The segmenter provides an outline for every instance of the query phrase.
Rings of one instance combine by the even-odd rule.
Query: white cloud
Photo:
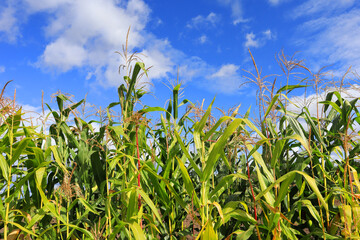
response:
[[[180,80],[184,82],[185,83],[189,82],[194,79],[201,78],[203,77],[203,73],[207,72],[210,70],[210,66],[200,58],[195,56],[194,56],[187,59],[180,64],[179,68],[179,72]]]
[[[150,20],[151,8],[142,0],[131,0],[127,1],[111,0],[25,0],[17,0],[23,4],[15,11],[24,11],[24,19],[30,19],[34,14],[45,13],[46,20],[43,27],[46,41],[43,51],[37,62],[37,66],[45,70],[54,70],[60,73],[76,69],[80,69],[85,72],[85,78],[90,81],[96,79],[92,84],[108,87],[117,86],[123,82],[123,75],[118,74],[119,65],[123,62],[121,56],[113,52],[120,50],[125,43],[127,29],[131,26],[128,49],[129,52],[138,51],[141,55],[146,67],[152,66],[149,72],[149,78],[143,77],[140,83],[149,82],[155,79],[166,78],[176,74],[176,66],[179,65],[180,77],[185,81],[197,80],[201,86],[204,82],[204,73],[215,73],[218,69],[195,56],[188,56],[184,53],[172,47],[171,43],[166,39],[159,39],[145,28]],[[192,27],[215,26],[219,21],[221,17],[212,12],[205,16],[198,16],[191,20]],[[218,89],[217,77],[215,75],[206,79],[205,86],[215,92],[230,91],[225,87]],[[234,73],[229,75],[221,81],[222,86],[236,82],[240,77]],[[234,6],[234,15],[239,16],[240,11],[236,10],[238,5],[235,1],[229,5]],[[207,41],[208,36],[204,35],[198,40],[202,43]]]
[[[6,69],[4,66],[0,66],[0,73],[4,73]]]
[[[15,10],[13,7],[9,6],[4,8],[0,9],[0,33],[3,33],[6,39],[10,42],[15,42],[16,40],[19,35],[19,29],[17,25],[17,20],[15,16]]]
[[[256,37],[254,33],[252,32],[247,34],[246,33],[246,38],[245,47],[254,47],[256,48],[260,46],[260,45],[259,41],[255,39]]]
[[[209,16],[204,17],[203,15],[199,15],[191,19],[189,23],[186,26],[189,28],[197,28],[210,26],[214,27],[220,21],[220,17],[216,14],[212,12],[207,15]]]
[[[275,39],[275,36],[270,29],[266,29],[268,30],[262,32],[258,38],[253,32],[251,32],[246,34],[245,39],[246,37],[245,46],[247,48],[252,47],[256,48],[264,46],[268,40],[272,40]]]
[[[64,72],[69,70],[74,67],[79,67],[83,66],[87,57],[87,53],[83,46],[75,43],[71,43],[69,39],[60,38],[46,46],[45,50],[42,56],[41,63],[47,66],[51,67],[55,67],[59,69]]]
[[[51,15],[44,28],[46,37],[50,39],[37,63],[40,68],[62,72],[81,68],[89,70],[87,80],[94,76],[97,82],[104,86],[117,86],[123,82],[123,77],[118,75],[118,68],[123,59],[113,52],[120,50],[125,43],[127,30],[131,26],[129,40],[128,51],[132,52],[135,48],[147,56],[142,58],[148,67],[154,65],[150,72],[148,81],[164,76],[175,69],[171,54],[176,54],[167,40],[158,39],[145,29],[151,10],[143,0],[130,0],[125,2],[116,0],[44,0],[22,0],[26,6],[28,16],[42,12],[50,13]],[[213,22],[216,17],[212,12],[206,19]]]
[[[268,39],[269,40],[274,38],[274,35],[270,29],[267,30],[262,33],[264,35],[265,39]]]
[[[205,89],[211,92],[215,93],[219,93],[231,95],[240,93],[240,86],[243,81],[240,72],[240,66],[233,64],[226,64],[219,67],[215,67],[208,64],[198,57],[193,57],[186,59],[179,67],[179,72],[180,80],[185,84],[190,81],[195,82],[200,88]]]
[[[279,4],[287,1],[289,0],[269,0],[267,1],[271,4],[269,5],[275,6],[279,5]]]
[[[221,68],[216,72],[209,77],[214,78],[220,78],[229,76],[236,75],[236,73],[239,69],[240,67],[236,65],[232,64],[228,64],[221,66]]]
[[[27,7],[28,11],[32,12],[47,11],[54,11],[58,8],[62,6],[67,4],[71,4],[72,0],[24,0],[25,3]]]
[[[227,6],[231,8],[231,13],[233,21],[233,24],[236,25],[240,23],[246,22],[249,20],[244,19],[243,14],[242,0],[218,0],[219,3],[225,6]]]
[[[206,35],[202,35],[201,38],[200,36],[198,40],[200,44],[203,44],[208,41],[208,39]]]
[[[317,13],[329,14],[333,12],[334,11],[339,11],[343,10],[352,6],[356,3],[356,0],[338,0],[334,1],[324,0],[308,0],[303,3],[296,8],[291,12],[291,16],[293,17],[297,17],[305,15],[311,15]]]
[[[275,5],[279,4],[281,0],[268,0],[270,4]]]
[[[226,94],[234,94],[238,92],[240,88],[239,87],[241,83],[241,77],[238,71],[240,67],[236,65],[232,64],[225,64],[227,65],[222,65],[217,71],[210,75],[205,78],[207,78],[207,82],[205,82],[205,83],[209,89],[216,92],[220,92]]]
[[[320,16],[316,15],[316,18],[306,22],[298,29],[298,42],[303,48],[303,53],[313,66],[319,68],[326,65],[335,64],[338,71],[343,72],[351,65],[355,71],[360,69],[360,27],[360,9],[355,8],[350,11],[344,13],[328,16]]]

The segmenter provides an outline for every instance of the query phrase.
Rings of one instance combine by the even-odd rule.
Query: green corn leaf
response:
[[[312,133],[316,136],[317,140],[320,142],[324,149],[326,149],[326,146],[323,140],[323,137],[321,136],[321,132],[319,132],[319,128],[315,126],[314,120],[311,117],[308,109],[306,108],[304,108],[305,112],[304,110],[305,116],[306,118],[308,123],[310,124]]]
[[[281,186],[277,196],[276,200],[274,204],[274,207],[278,207],[281,201],[283,201],[283,200],[290,190],[289,188],[290,184],[294,181],[295,175],[295,173],[284,180],[281,184]]]
[[[320,103],[327,105],[325,106],[329,105],[335,110],[339,113],[340,113],[341,115],[342,111],[338,105],[334,102],[328,101],[322,101],[318,103]]]
[[[6,160],[2,154],[0,154],[0,166],[2,173],[3,176],[6,181],[10,181],[9,176],[9,166]]]
[[[172,108],[172,101],[170,98],[168,106],[166,113],[166,118],[168,122],[170,121]]]
[[[68,118],[69,114],[84,102],[84,99],[80,101],[74,104],[73,104],[64,110],[63,112],[66,118]]]
[[[37,183],[39,183],[40,186],[42,183],[42,182],[46,169],[45,167],[40,167],[42,168],[37,169],[35,173],[35,175]]]
[[[110,131],[114,131],[115,132],[117,136],[123,136],[127,141],[131,141],[130,140],[127,134],[125,134],[124,129],[122,126],[118,125],[119,126],[108,126],[108,128]]]
[[[5,219],[5,217],[6,211],[4,205],[4,201],[0,201],[0,213],[1,219]]]
[[[201,240],[217,240],[218,238],[216,233],[215,232],[211,222],[207,222],[205,229],[202,233],[201,236]]]
[[[241,120],[254,131],[257,133],[262,140],[267,140],[267,139],[259,129],[248,119],[245,118]],[[268,145],[268,142],[267,143]]]
[[[106,179],[106,173],[104,169],[105,161],[102,161],[101,156],[100,158],[100,153],[96,151],[97,152],[92,153],[91,156],[91,161],[92,169],[94,176],[95,180],[100,191],[101,192],[105,191],[104,190],[104,186],[103,183]]]
[[[194,131],[193,135],[194,137],[194,141],[196,149],[198,149],[202,148],[202,144],[201,141],[200,136],[204,127],[205,127],[206,123],[207,122],[211,112],[212,106],[215,100],[215,98],[214,98],[203,116],[199,122],[194,125]]]
[[[120,104],[120,102],[113,102],[109,104],[107,108],[109,109]]]
[[[208,156],[207,161],[206,159],[206,164],[201,181],[208,181],[210,177],[213,173],[213,169],[217,161],[221,155],[221,152],[227,142],[228,139],[243,121],[243,119],[234,119],[224,131],[222,135],[219,139],[214,145],[214,146]]]
[[[146,240],[146,236],[145,236],[143,231],[140,226],[140,225],[134,222],[133,223],[129,223],[129,226],[132,232],[133,233],[136,240]]]
[[[239,230],[235,232],[233,232],[237,235],[236,240],[246,240],[250,238],[253,234],[253,232],[255,227],[256,226],[252,225],[245,231],[243,231]]]
[[[147,107],[145,108],[140,110],[139,113],[140,113],[144,114],[142,113],[154,112],[158,111],[163,112],[167,112],[164,108],[160,107]]]
[[[95,214],[99,215],[99,212],[96,211],[94,207],[89,204],[86,200],[82,198],[78,198],[78,199],[82,204],[85,208],[87,210]]]
[[[166,179],[157,174],[151,169],[146,165],[144,165],[143,168],[145,170],[151,174],[155,177],[161,180],[166,186],[179,204],[182,208],[186,209],[187,212],[188,210],[188,206],[179,195],[177,191],[173,188],[172,184]]]
[[[272,99],[269,105],[268,106],[266,111],[263,117],[264,121],[268,115],[273,108],[275,103],[276,103],[279,97],[279,94],[276,94]]]
[[[173,102],[174,100],[173,109],[173,113],[174,119],[177,119],[178,117],[178,98],[179,92],[181,85],[182,84],[179,84],[175,86],[173,90]]]
[[[138,215],[138,195],[135,188],[133,188],[130,193],[129,200],[128,198],[127,215],[127,221],[132,222],[134,220],[133,217]]]
[[[5,202],[7,203],[13,201],[13,198],[22,190],[22,186],[30,179],[31,180],[33,175],[36,172],[36,168],[35,170],[28,173],[27,173],[25,177],[24,177],[19,181],[15,183],[15,191],[7,198],[6,198]]]
[[[280,157],[286,142],[286,140],[282,139],[281,140],[277,140],[275,144],[275,148],[272,152],[273,154],[271,160],[271,167],[274,168],[279,161],[278,161]]]
[[[27,229],[21,225],[17,223],[10,221],[8,223],[20,229],[21,231],[26,232],[26,233],[35,237],[37,237],[37,234],[36,234],[31,231]]]
[[[277,179],[277,180],[264,190],[263,190],[257,195],[255,199],[256,201],[258,200],[271,190],[276,185],[295,174],[295,173],[300,175],[303,176],[310,187],[318,198],[322,204],[326,211],[328,211],[328,206],[325,200],[322,196],[317,186],[315,179],[314,179],[305,173],[300,171],[291,171]]]
[[[176,158],[177,160],[180,167],[180,168],[184,182],[185,188],[187,192],[189,195],[190,199],[193,199],[194,203],[194,205],[198,208],[200,208],[199,201],[199,200],[196,194],[193,184],[185,166],[183,162],[177,157]]]
[[[60,94],[56,96],[56,100],[57,100],[58,107],[61,113],[63,110],[63,105],[64,101],[70,100],[68,98],[62,94]]]
[[[294,134],[294,135],[284,138],[285,139],[293,139],[299,141],[301,144],[305,149],[308,153],[310,156],[311,154],[311,152],[308,140],[297,134]]]
[[[181,138],[181,137],[177,131],[175,129],[174,134],[183,152],[186,156],[190,163],[190,164],[194,170],[198,175],[200,177],[202,176],[202,172],[201,171],[197,165],[194,161],[193,159],[186,148]]]
[[[322,196],[317,186],[316,180],[305,173],[300,171],[294,171],[297,173],[303,176],[307,182],[308,184],[314,192],[322,204],[326,211],[328,211],[328,205],[325,200]]]
[[[43,209],[44,209],[45,212],[50,212],[52,216],[59,220],[63,223],[66,223],[66,221],[62,216],[58,214],[55,208],[54,203],[50,202],[49,201],[46,197],[42,189],[41,185],[37,179],[36,177],[36,185],[37,189],[39,192],[44,205]]]
[[[289,239],[293,240],[297,240],[298,239],[296,235],[300,235],[300,232],[285,225],[283,221],[281,221],[280,224],[282,232],[284,232],[285,236]]]
[[[315,219],[319,224],[320,227],[322,224],[321,218],[319,213],[309,200],[301,200],[301,201],[308,209],[310,213]]]
[[[233,170],[224,151],[225,150],[221,150],[220,153],[221,157],[225,163],[228,168],[230,172],[233,172]]]
[[[185,99],[177,106],[180,107],[184,105],[184,104],[188,103],[193,106],[195,105],[190,101],[191,100]]]
[[[257,224],[257,222],[251,215],[244,211],[239,209],[233,209],[229,210],[229,209],[226,205],[223,209],[224,223],[225,223],[231,218],[233,218],[241,222],[249,222],[253,224]]]
[[[273,182],[273,176],[269,170],[268,169],[260,153],[256,151],[253,151],[254,147],[252,145],[248,144],[246,144],[247,149],[251,152],[250,153],[248,157],[252,156],[257,164],[259,164],[265,175],[268,181]],[[257,147],[256,145],[255,148]]]
[[[60,124],[60,128],[63,133],[65,134],[68,139],[69,143],[68,141],[68,146],[72,147],[79,148],[79,144],[73,133],[70,129],[68,125],[66,124],[68,123],[62,122]]]
[[[24,139],[20,141],[20,142],[14,150],[11,159],[10,165],[12,165],[19,159],[20,155],[24,154],[24,152],[26,148],[31,140],[30,138],[24,138]]]
[[[163,185],[159,184],[158,179],[151,174],[148,174],[145,170],[144,172],[142,167],[142,173],[146,174],[150,181],[153,186],[154,190],[158,195],[163,204],[167,206],[170,202],[169,196],[167,194],[165,190],[165,185]],[[149,168],[151,167],[149,166],[148,166]],[[154,169],[153,170],[154,172]]]
[[[29,229],[44,218],[45,214],[44,210],[43,209],[39,209],[38,213],[34,216],[31,217],[31,221],[28,223],[27,228]]]
[[[209,197],[210,201],[214,201],[218,199],[219,199],[220,195],[226,190],[229,189],[233,182],[237,179],[241,179],[248,180],[248,178],[246,175],[239,173],[235,173],[237,174],[231,174],[223,177],[217,185],[211,192],[209,195]]]
[[[287,85],[285,86],[280,88],[277,92],[277,94],[282,92],[285,91],[289,91],[286,94],[290,93],[292,90],[299,88],[304,88],[310,86],[308,85]]]
[[[221,117],[215,124],[206,134],[203,139],[203,141],[205,141],[209,139],[210,137],[222,123],[231,119],[235,119],[233,117],[225,116],[223,117]]]
[[[264,177],[261,172],[256,162],[255,163],[255,168],[257,173],[258,179],[260,185],[261,191],[265,191],[267,187],[265,181]],[[267,203],[272,206],[274,206],[274,203],[275,201],[273,193],[269,191],[270,192],[266,192],[264,195],[265,198]]]
[[[59,156],[57,147],[55,146],[51,146],[49,147],[53,153],[54,157],[54,158],[56,162],[63,171],[65,173],[67,173],[67,169],[66,168],[62,162]]]
[[[223,224],[224,222],[224,217],[222,209],[219,203],[214,201],[214,202],[211,203],[211,205],[215,206],[217,210],[222,221]]]
[[[159,211],[155,206],[153,202],[149,197],[143,190],[139,189],[137,189],[137,193],[141,195],[142,198],[145,202],[150,208],[151,209],[151,213],[155,215],[159,222],[159,224],[163,225],[163,222],[159,214]]]
[[[302,127],[297,120],[297,119],[294,118],[290,116],[286,116],[287,120],[288,120],[289,124],[294,132],[298,135],[303,139],[303,141],[307,142],[307,139],[304,133],[304,131]]]

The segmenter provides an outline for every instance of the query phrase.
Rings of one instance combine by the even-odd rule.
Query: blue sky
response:
[[[34,110],[39,110],[41,105],[41,91],[44,91],[45,102],[49,102],[51,94],[59,90],[75,95],[78,101],[86,95],[90,103],[105,107],[110,103],[117,100],[116,87],[122,83],[122,76],[117,73],[121,58],[115,51],[121,51],[127,31],[130,25],[129,49],[141,52],[146,66],[152,66],[148,78],[142,80],[153,84],[148,86],[152,94],[145,97],[144,104],[162,107],[172,92],[163,84],[176,79],[177,70],[185,88],[184,97],[194,102],[201,102],[204,97],[207,104],[216,96],[216,106],[226,109],[242,103],[243,112],[251,105],[255,105],[255,87],[251,85],[239,87],[246,81],[244,69],[253,71],[251,60],[247,49],[250,48],[263,74],[278,74],[278,83],[284,83],[284,78],[274,56],[282,50],[289,56],[297,52],[296,58],[305,59],[306,64],[312,71],[316,71],[323,66],[330,65],[335,77],[341,76],[351,64],[353,72],[360,68],[360,1],[350,0],[306,0],[302,1],[290,0],[200,0],[194,1],[146,0],[0,0],[0,79],[2,86],[9,80],[14,80],[5,92],[10,95],[16,87],[18,102]]]

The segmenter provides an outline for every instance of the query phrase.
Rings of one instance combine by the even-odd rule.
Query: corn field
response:
[[[49,114],[45,115],[43,121],[53,120],[51,125],[32,126],[24,117],[24,111],[15,104],[15,99],[1,94],[0,145],[1,150],[0,161],[0,239],[26,239],[226,239],[360,239],[360,189],[358,156],[360,152],[358,97],[350,99],[344,97],[341,86],[326,93],[325,98],[316,102],[316,114],[312,113],[306,105],[293,111],[293,104],[289,95],[291,91],[312,87],[320,94],[320,74],[310,74],[314,82],[295,85],[286,84],[277,90],[262,77],[252,56],[255,72],[248,72],[249,83],[257,84],[258,116],[254,121],[250,108],[243,116],[239,114],[240,105],[221,117],[214,117],[216,99],[207,107],[198,106],[187,100],[180,100],[181,84],[175,84],[166,108],[136,105],[147,92],[138,85],[140,77],[146,77],[147,70],[142,62],[128,61],[124,83],[117,89],[118,101],[109,104],[96,119],[88,120],[81,115],[81,108],[86,105],[86,100],[72,102],[69,96],[62,94],[56,95],[57,110],[47,105]],[[291,61],[283,57],[281,61],[285,78],[289,80],[294,69],[310,72],[299,62]]]

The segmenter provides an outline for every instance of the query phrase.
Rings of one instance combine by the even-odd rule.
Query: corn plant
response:
[[[82,106],[87,106],[85,99],[74,103],[69,96],[61,93],[56,95],[57,110],[47,105],[50,113],[44,118],[55,121],[47,128],[30,125],[24,117],[24,111],[15,105],[15,99],[5,97],[4,88],[0,96],[0,147],[2,151],[0,158],[0,239],[227,239],[358,239],[360,230],[360,191],[358,155],[360,151],[359,136],[360,115],[358,109],[358,98],[347,99],[342,93],[344,89],[329,91],[323,100],[316,100],[316,114],[310,112],[310,107],[303,106],[294,111],[291,93],[308,87],[303,85],[290,85],[294,69],[300,69],[320,83],[320,75],[312,74],[302,61],[280,55],[283,76],[287,84],[276,89],[276,80],[272,83],[264,81],[272,76],[263,77],[252,56],[255,72],[247,79],[258,86],[259,106],[255,107],[258,121],[252,120],[253,115],[250,108],[242,116],[240,105],[220,118],[214,118],[215,98],[205,110],[204,105],[197,106],[186,99],[181,101],[181,83],[174,84],[167,107],[145,106],[139,104],[146,91],[140,84],[149,70],[136,54],[127,55],[127,43],[122,54],[126,63],[120,67],[124,81],[117,89],[118,101],[109,104],[99,117],[86,118],[77,111]]]

